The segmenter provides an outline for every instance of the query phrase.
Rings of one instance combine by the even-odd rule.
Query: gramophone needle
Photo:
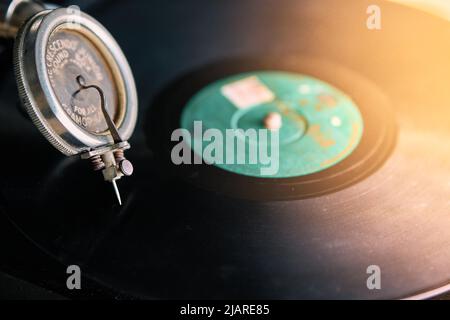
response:
[[[115,179],[114,179],[110,182],[112,182],[115,193],[119,203],[119,205],[123,205],[122,204],[120,193]]]

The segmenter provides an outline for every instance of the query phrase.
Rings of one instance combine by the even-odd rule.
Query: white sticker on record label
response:
[[[275,97],[274,93],[266,86],[255,76],[252,76],[224,85],[221,89],[222,94],[232,103],[238,108],[242,109],[257,105],[259,104],[271,102]]]

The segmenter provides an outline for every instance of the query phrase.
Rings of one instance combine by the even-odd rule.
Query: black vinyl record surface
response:
[[[87,163],[63,156],[49,146],[34,127],[15,110],[14,81],[11,75],[0,87],[0,132],[4,149],[9,151],[1,160],[3,170],[0,188],[2,211],[15,226],[42,251],[63,264],[79,264],[85,275],[102,286],[133,297],[165,299],[201,298],[308,299],[361,299],[400,298],[446,291],[450,280],[450,81],[450,23],[422,12],[385,1],[377,1],[382,13],[382,30],[368,30],[366,8],[374,1],[283,1],[255,0],[238,2],[210,1],[130,1],[112,5],[99,18],[117,39],[127,56],[135,75],[140,101],[139,122],[128,157],[135,165],[135,176],[119,182],[124,198],[123,207],[116,206],[109,186],[90,170]],[[349,157],[327,171],[298,179],[283,179],[269,182],[229,173],[215,167],[175,168],[169,160],[171,130],[176,128],[185,101],[211,81],[239,72],[274,69],[309,74],[337,86],[357,102],[368,126],[359,146]],[[381,290],[368,290],[366,283],[368,266],[379,266],[381,273]],[[131,23],[117,25],[126,16]]]

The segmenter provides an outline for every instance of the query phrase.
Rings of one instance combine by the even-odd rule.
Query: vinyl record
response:
[[[382,12],[381,30],[367,29],[367,8],[374,1],[291,1],[251,0],[237,3],[204,0],[193,3],[181,1],[162,2],[144,14],[140,1],[117,4],[119,11],[136,18],[133,24],[111,23],[111,33],[130,41],[124,50],[129,56],[138,87],[140,106],[139,121],[128,155],[135,165],[135,175],[119,184],[124,195],[124,206],[114,205],[113,195],[85,163],[62,157],[41,138],[28,122],[12,112],[2,112],[2,132],[9,155],[2,158],[1,200],[2,210],[22,233],[51,258],[66,265],[78,264],[85,275],[100,285],[137,298],[175,299],[376,299],[432,296],[448,289],[450,278],[450,128],[449,123],[450,23],[420,11],[388,2],[377,2]],[[290,172],[291,166],[283,167],[283,176],[274,178],[258,177],[248,168],[233,169],[214,165],[176,166],[171,162],[172,130],[183,127],[183,118],[204,111],[195,99],[221,88],[222,81],[232,83],[252,75],[264,80],[274,93],[278,90],[271,81],[304,81],[310,84],[319,84],[338,99],[334,111],[341,115],[337,122],[328,117],[325,124],[346,124],[346,119],[359,125],[354,141],[346,130],[335,141],[329,162],[311,160],[313,166]],[[381,274],[381,288],[369,288],[368,279],[376,268]],[[2,88],[1,103],[5,102],[5,92],[13,89],[12,80]],[[307,110],[315,110],[317,96],[312,96]],[[207,113],[211,121],[223,115]],[[5,130],[8,123],[15,123],[13,130]],[[291,92],[298,106],[298,92]],[[152,49],[143,51],[144,43]]]
[[[153,130],[148,134],[150,147],[158,155],[165,157],[162,162],[169,166],[167,174],[179,175],[208,190],[247,199],[266,200],[298,199],[322,195],[341,189],[365,178],[383,164],[393,148],[396,132],[395,118],[387,97],[372,83],[352,71],[326,61],[303,56],[285,56],[280,59],[255,57],[214,63],[192,72],[168,87],[155,100],[147,128]],[[272,104],[275,111],[279,109],[275,104],[282,103],[289,109],[283,116],[285,122],[308,112],[302,123],[306,128],[288,128],[280,133],[281,154],[278,175],[266,177],[260,175],[258,170],[247,172],[248,165],[239,166],[235,163],[219,168],[213,165],[197,165],[193,160],[186,164],[173,164],[172,151],[179,140],[172,141],[171,135],[178,128],[182,127],[182,112],[195,94],[207,85],[231,75],[238,75],[239,80],[263,74],[268,82],[275,76],[273,86],[278,85],[278,90],[285,97],[244,110],[246,115]],[[208,127],[208,120],[213,124],[223,122],[225,128],[233,128],[232,118],[242,113],[242,109],[231,106],[229,114],[220,110],[220,101],[215,100],[215,92],[209,91],[204,94],[213,98],[200,100],[199,107],[210,110],[210,120],[207,113],[197,112],[187,123],[192,125],[193,119],[204,120],[204,125]],[[359,115],[353,124],[349,120],[335,128],[330,122],[345,117],[347,99],[356,105],[352,106]],[[255,116],[247,126],[239,129],[260,128],[266,111]],[[237,80],[233,78],[220,84],[216,95],[221,97],[220,88]],[[297,92],[300,85],[305,89],[318,91],[309,95]],[[329,87],[312,79],[319,79],[332,84],[339,89]],[[347,136],[341,136],[345,126],[349,126]],[[245,148],[249,150],[251,141],[247,139]],[[330,105],[320,99],[333,99]],[[189,159],[201,156],[196,152]],[[297,104],[296,109],[286,106]],[[295,88],[288,87],[292,81]],[[282,79],[287,79],[287,83],[282,83]],[[322,168],[322,163],[330,164]],[[311,167],[304,167],[307,162]],[[303,143],[307,138],[311,141]]]

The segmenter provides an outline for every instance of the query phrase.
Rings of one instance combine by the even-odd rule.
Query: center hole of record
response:
[[[288,103],[277,100],[272,102],[246,109],[241,109],[236,111],[231,118],[231,128],[244,130],[251,129],[268,129],[266,123],[268,117],[275,115],[279,117],[280,121],[279,128],[272,130],[278,130],[280,139],[280,145],[286,145],[302,137],[305,133],[307,129],[307,121],[305,117],[296,111],[291,109]],[[248,143],[258,143],[258,141],[253,140],[250,138]]]

